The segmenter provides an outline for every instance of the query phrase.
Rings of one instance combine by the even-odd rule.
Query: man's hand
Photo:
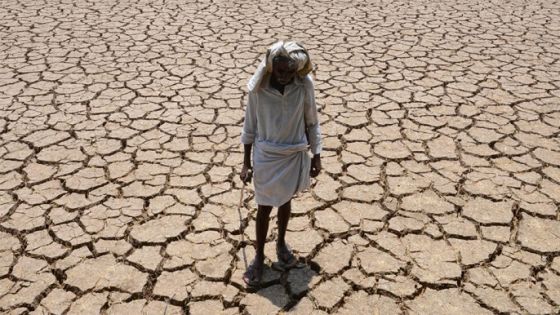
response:
[[[249,182],[250,184],[252,177],[252,173],[251,168],[245,165],[243,165],[240,175],[240,179],[245,183]]]
[[[315,154],[312,159],[311,163],[310,176],[314,178],[315,177],[319,174],[322,169],[321,163],[320,156],[319,154]]]

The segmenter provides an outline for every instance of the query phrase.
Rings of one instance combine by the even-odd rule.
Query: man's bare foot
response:
[[[257,286],[260,284],[262,277],[264,266],[264,258],[260,258],[256,257],[255,258],[249,265],[247,269],[243,275],[243,280],[246,284],[247,286],[252,287]]]
[[[289,246],[285,243],[277,243],[276,252],[278,261],[281,266],[282,267],[287,268],[295,266],[297,264],[297,260]]]

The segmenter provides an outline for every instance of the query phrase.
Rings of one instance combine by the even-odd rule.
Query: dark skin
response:
[[[268,229],[270,214],[273,206],[263,205],[258,205],[258,209],[256,221],[256,245],[255,268],[261,271],[264,263],[264,250]],[[274,61],[272,74],[270,77],[270,86],[283,94],[286,86],[292,82],[296,75],[297,71],[294,62],[288,59],[280,59]],[[285,236],[291,212],[291,200],[278,207],[278,233],[277,248],[286,247]],[[251,181],[251,156],[252,144],[244,144],[244,161],[240,176],[241,180],[245,183]],[[319,174],[322,168],[320,158],[320,154],[315,154],[312,159],[311,164],[310,176],[315,177]]]

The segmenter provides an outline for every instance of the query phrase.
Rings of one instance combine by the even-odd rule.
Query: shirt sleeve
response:
[[[314,85],[312,80],[310,76],[307,76],[304,81],[305,83],[306,94],[304,102],[304,114],[306,127],[308,132],[309,142],[312,154],[319,154],[322,149],[321,134],[317,108],[315,100],[314,89]]]
[[[241,138],[242,144],[250,144],[254,143],[255,138],[257,130],[256,104],[255,100],[255,96],[253,92],[248,92],[248,99],[245,111],[245,116]]]

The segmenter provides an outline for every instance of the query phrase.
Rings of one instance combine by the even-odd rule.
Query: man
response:
[[[280,41],[271,46],[248,84],[248,99],[241,141],[244,145],[244,162],[240,175],[242,181],[246,182],[251,180],[251,152],[253,148],[253,161],[255,196],[258,207],[256,222],[256,256],[244,274],[243,280],[250,286],[260,284],[264,263],[264,247],[268,229],[270,213],[273,207],[278,207],[278,237],[276,248],[278,263],[286,268],[295,265],[298,261],[285,241],[285,235],[291,211],[291,200],[293,196],[309,187],[310,178],[318,175],[321,169],[320,153],[321,149],[321,138],[317,111],[315,102],[313,81],[309,75],[312,65],[307,51],[302,45],[295,42],[284,42]],[[310,148],[313,155],[311,161],[307,152]]]

